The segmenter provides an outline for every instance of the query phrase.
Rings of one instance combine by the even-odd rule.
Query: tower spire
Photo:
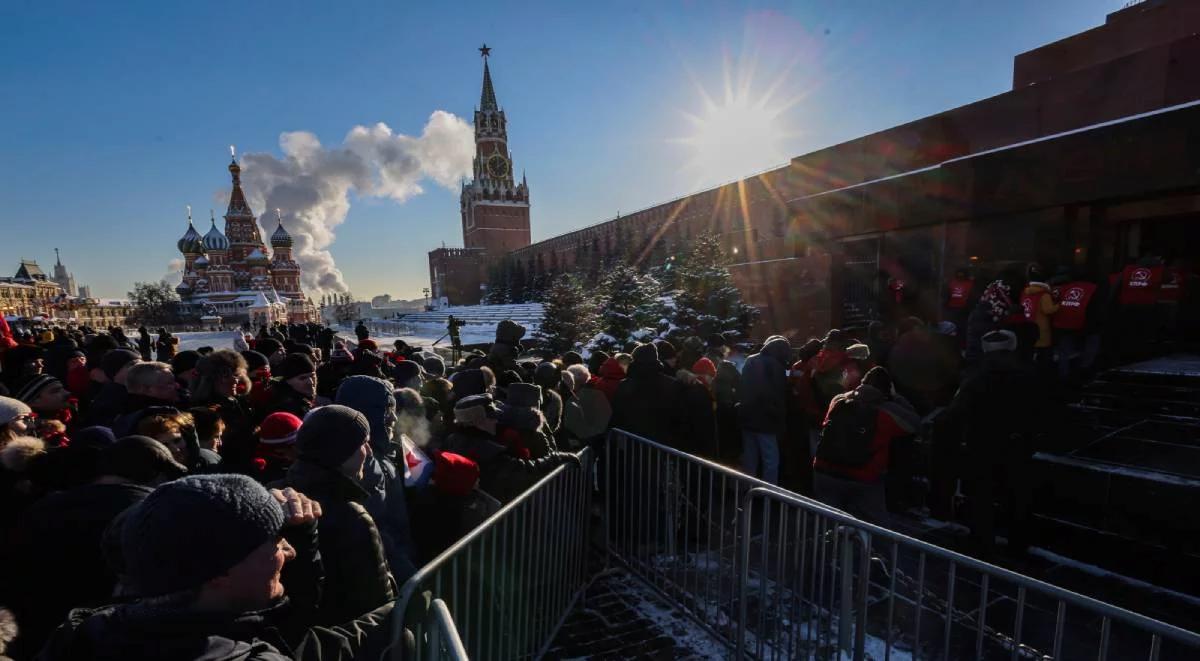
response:
[[[58,248],[55,248],[56,258],[56,264],[57,266],[61,266],[61,260]]]
[[[491,48],[487,47],[486,42],[478,49],[484,61],[484,66],[483,83],[481,95],[480,111],[494,111],[498,110],[498,106],[488,65],[488,60]]]
[[[241,186],[240,177],[241,168],[236,159],[236,151],[234,146],[230,144],[230,150],[232,158],[230,165],[228,167],[232,180],[232,188],[229,201],[227,216],[245,217],[253,217]]]

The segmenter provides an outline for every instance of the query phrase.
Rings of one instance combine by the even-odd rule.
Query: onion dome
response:
[[[266,256],[261,249],[256,247],[247,255],[245,259],[247,263],[266,263],[268,260]]]
[[[225,251],[229,249],[230,243],[227,237],[215,227],[215,218],[212,222],[212,226],[203,238],[203,245],[206,250],[211,251]]]
[[[178,293],[182,294],[191,290],[193,288],[185,281],[184,281],[177,285],[175,289]]]
[[[207,257],[201,254],[193,263],[196,268],[205,268],[209,265],[209,261]]]
[[[281,219],[276,229],[271,235],[270,240],[272,247],[290,248],[293,244],[293,240],[291,236],[282,225]]]
[[[186,254],[190,254],[199,253],[203,251],[202,241],[201,237],[192,224],[189,217],[188,229],[186,233],[181,237],[177,243],[177,247],[180,252]]]

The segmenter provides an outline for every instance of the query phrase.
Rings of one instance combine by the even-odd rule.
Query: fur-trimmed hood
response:
[[[11,441],[0,450],[0,464],[7,470],[20,473],[26,472],[35,458],[46,453],[46,446],[43,440],[33,437],[17,437]]]

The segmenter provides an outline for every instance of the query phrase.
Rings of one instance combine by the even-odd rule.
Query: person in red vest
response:
[[[1121,359],[1137,359],[1147,356],[1149,347],[1156,341],[1161,322],[1157,303],[1164,272],[1162,259],[1148,254],[1137,262],[1126,265],[1122,271],[1118,281],[1117,303],[1120,307],[1120,336],[1122,340]]]
[[[965,342],[965,324],[970,311],[974,306],[978,298],[975,289],[975,281],[973,276],[967,268],[960,268],[955,271],[954,276],[947,285],[944,319],[955,324],[958,334]]]
[[[1060,379],[1066,380],[1079,373],[1088,373],[1093,365],[1100,348],[1102,312],[1105,305],[1106,289],[1097,284],[1094,279],[1079,273],[1055,280],[1054,294],[1059,303],[1059,309],[1052,319],[1054,334],[1054,345]]]

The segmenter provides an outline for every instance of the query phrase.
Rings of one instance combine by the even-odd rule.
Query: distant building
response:
[[[78,296],[81,298],[92,298],[90,286],[84,285],[80,285],[78,288]]]
[[[187,230],[176,244],[184,259],[182,282],[175,288],[181,299],[179,311],[184,317],[199,318],[219,315],[225,323],[253,322],[258,324],[276,321],[308,321],[317,319],[317,309],[300,288],[301,269],[292,256],[293,239],[283,226],[281,216],[277,216],[277,227],[270,237],[271,250],[264,242],[255,217],[247,202],[241,186],[239,164],[234,160],[228,167],[232,180],[232,189],[223,232],[216,227],[214,217],[209,231],[201,236],[194,227],[189,213]]]
[[[58,284],[48,278],[35,261],[22,259],[14,276],[0,279],[0,313],[7,317],[24,318],[51,317],[54,306],[65,298],[63,290]]]
[[[55,248],[56,258],[56,263],[53,270],[54,275],[51,279],[59,285],[68,296],[75,297],[79,295],[74,276],[68,272],[66,268],[62,263],[58,248]]]
[[[74,324],[96,328],[106,328],[116,326],[130,326],[137,308],[127,299],[100,299],[88,297],[76,297],[56,306],[53,312],[53,319],[62,324]]]

